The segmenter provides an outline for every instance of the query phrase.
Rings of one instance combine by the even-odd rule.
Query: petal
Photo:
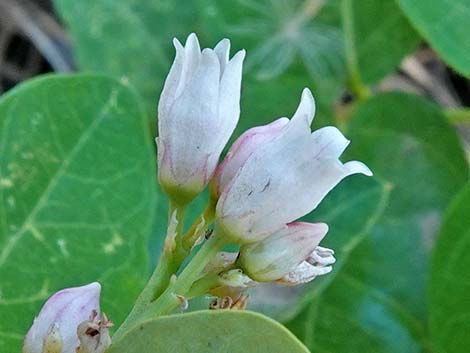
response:
[[[28,353],[41,353],[43,341],[52,327],[57,327],[63,344],[62,353],[75,353],[75,348],[80,344],[77,335],[77,328],[80,323],[88,319],[93,310],[99,313],[99,301],[101,286],[96,282],[85,286],[65,289],[58,292],[48,299],[25,337],[23,352]]]
[[[294,218],[282,211],[288,205],[284,205],[278,199],[282,197],[281,193],[287,193],[289,188],[296,188],[303,193],[311,186],[304,179],[306,173],[311,171],[304,171],[308,165],[309,158],[307,154],[311,147],[311,137],[309,125],[309,120],[301,115],[296,115],[282,131],[279,136],[263,144],[249,157],[230,184],[224,188],[217,205],[217,216],[219,225],[227,233],[231,233],[234,238],[241,237],[250,242],[262,239],[273,233],[299,217]],[[288,199],[288,203],[292,204],[297,195],[293,193],[283,195]],[[279,219],[272,218],[271,214],[277,211],[283,213]],[[300,198],[305,198],[304,194]]]
[[[229,39],[224,38],[226,39],[222,39],[215,47],[214,50],[219,60],[221,70],[220,73],[221,78],[223,74],[226,66],[229,61],[230,43]]]
[[[248,130],[244,133],[234,142],[222,163],[218,166],[214,180],[217,192],[218,196],[225,187],[233,178],[241,167],[256,149],[264,143],[276,137],[281,133],[283,128],[289,121],[287,118],[281,118],[267,125],[255,127]]]
[[[223,231],[231,235],[234,240],[250,242],[262,239],[315,209],[328,192],[346,176],[356,173],[370,175],[370,171],[364,165],[357,162],[343,164],[337,159],[346,146],[348,142],[338,130],[332,127],[321,129],[311,135],[309,113],[314,108],[313,101],[309,96],[309,91],[304,91],[301,104],[293,118],[278,137],[267,142],[253,153],[246,161],[232,181],[224,190],[217,205],[217,213],[218,223]]]
[[[312,253],[326,234],[328,230],[328,226],[323,223],[315,223],[296,222],[290,224],[286,227],[263,240],[255,243],[242,246],[240,253],[239,261],[246,273],[256,281],[267,282],[278,280],[292,271],[302,262],[309,258]]]
[[[349,145],[350,141],[346,139],[342,133],[335,127],[331,126],[328,126],[317,130],[312,133],[313,144],[317,145],[319,153],[321,153],[322,158],[339,158],[346,148]]]
[[[236,53],[234,57],[228,62],[221,78],[218,104],[218,123],[219,129],[217,135],[212,137],[212,140],[216,146],[222,150],[224,148],[233,132],[238,122],[240,114],[240,104],[241,86],[243,62],[245,55],[245,51],[243,50]]]
[[[291,286],[308,283],[318,276],[327,274],[332,271],[332,266],[323,267],[319,267],[312,265],[306,261],[304,261],[300,264],[299,264],[295,270],[289,273],[280,279],[275,282],[279,282],[278,283]]]
[[[184,58],[181,75],[177,89],[175,95],[177,97],[183,92],[187,85],[191,80],[193,76],[196,72],[200,64],[201,58],[201,50],[197,36],[192,32],[188,37],[185,44],[184,51]]]
[[[311,92],[308,88],[304,88],[301,96],[301,100],[299,105],[296,111],[293,116],[293,119],[306,119],[308,122],[309,127],[313,120],[315,113],[316,107],[314,98]]]
[[[176,51],[176,55],[173,63],[170,69],[170,71],[165,81],[163,89],[160,98],[158,106],[158,113],[159,117],[163,117],[168,114],[169,109],[176,98],[176,94],[177,88],[181,79],[183,65],[185,57],[184,49],[179,41],[175,38],[173,41]]]
[[[159,168],[170,168],[174,179],[174,184],[183,189],[188,188],[202,189],[207,181],[208,175],[212,175],[213,170],[207,171],[208,157],[214,154],[220,155],[222,149],[214,150],[212,142],[214,135],[218,134],[217,117],[217,106],[219,90],[219,62],[213,50],[204,49],[201,56],[201,61],[197,70],[181,95],[174,103],[169,114],[171,118],[160,120],[159,144],[164,146],[164,156],[171,162],[171,166],[160,165]],[[202,190],[193,190],[197,194]]]

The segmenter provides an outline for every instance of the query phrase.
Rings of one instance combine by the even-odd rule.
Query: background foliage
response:
[[[468,291],[470,194],[468,187],[468,163],[455,127],[450,124],[442,106],[406,92],[383,92],[381,82],[396,71],[402,61],[424,42],[430,45],[446,64],[463,75],[470,76],[470,40],[466,32],[470,18],[470,3],[465,0],[374,0],[235,0],[172,1],[168,0],[55,0],[55,5],[72,38],[79,70],[94,73],[33,79],[2,96],[0,103],[0,352],[20,352],[22,337],[45,298],[60,288],[98,280],[103,284],[103,308],[118,325],[146,279],[145,275],[154,263],[166,222],[166,199],[156,187],[154,142],[156,101],[173,58],[172,37],[182,40],[192,31],[197,33],[203,46],[211,46],[224,37],[230,38],[234,49],[247,48],[242,97],[242,114],[237,132],[293,113],[304,85],[312,88],[319,104],[313,128],[329,124],[338,125],[352,142],[345,159],[362,159],[375,173],[374,178],[354,176],[337,187],[307,220],[328,222],[331,230],[324,244],[336,249],[338,261],[332,274],[298,290],[265,288],[252,294],[252,308],[281,320],[312,352],[339,353],[389,352],[467,353],[470,348],[468,337],[470,310]],[[260,330],[282,342],[262,348],[270,352],[280,344],[286,345],[282,351],[302,352],[305,348],[281,327],[258,315],[234,313],[201,313],[155,320],[138,335],[137,343],[166,327],[200,327],[199,320],[214,320],[214,327],[225,326],[240,330]],[[259,352],[256,337],[249,336],[240,346],[246,352]],[[225,336],[229,345],[238,340],[232,331],[216,332],[215,337]],[[172,329],[168,335],[157,335],[155,339],[182,337]],[[200,210],[205,200],[202,196],[194,207]]]

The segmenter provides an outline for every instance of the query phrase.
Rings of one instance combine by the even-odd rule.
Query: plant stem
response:
[[[144,315],[143,319],[153,317],[159,315],[167,314],[180,305],[182,298],[185,298],[194,283],[199,279],[201,274],[205,267],[211,260],[215,256],[217,252],[221,250],[226,243],[226,239],[220,234],[213,234],[205,243],[176,280],[174,284],[169,286],[165,292],[153,303],[148,312]]]
[[[137,299],[131,311],[123,323],[115,333],[112,339],[117,339],[127,328],[134,324],[137,319],[143,315],[147,310],[152,301],[164,292],[170,281],[171,276],[179,269],[175,268],[174,257],[175,248],[171,244],[176,245],[174,238],[181,234],[183,229],[184,211],[184,207],[178,206],[170,201],[168,223],[169,227],[167,233],[162,254],[156,267],[145,287]],[[175,213],[177,223],[172,231],[173,214]]]
[[[344,37],[345,52],[347,67],[349,74],[349,86],[352,92],[359,100],[363,100],[370,96],[370,90],[364,84],[360,72],[355,41],[354,23],[353,4],[353,0],[342,0],[341,5],[341,14]]]
[[[445,114],[449,122],[454,125],[461,124],[470,124],[470,108],[452,108],[454,109],[449,109],[445,111]]]
[[[215,215],[215,208],[216,200],[211,199],[206,208],[202,214],[198,218],[194,223],[190,229],[183,235],[182,240],[182,245],[185,250],[191,250],[197,241],[205,232],[208,226],[213,222]]]

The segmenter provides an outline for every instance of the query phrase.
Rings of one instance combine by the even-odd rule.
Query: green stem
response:
[[[355,43],[354,21],[353,6],[353,0],[342,0],[341,5],[341,14],[344,37],[345,53],[347,66],[349,73],[349,85],[352,92],[359,100],[363,100],[370,96],[370,90],[363,83],[360,72]]]
[[[153,300],[162,294],[167,287],[173,274],[179,269],[175,268],[174,255],[175,248],[171,244],[175,241],[174,238],[181,234],[183,228],[184,212],[184,207],[180,207],[171,202],[170,202],[168,222],[170,229],[173,215],[176,210],[176,218],[177,224],[174,233],[170,230],[168,232],[164,243],[164,247],[158,263],[148,282],[137,299],[131,311],[123,323],[115,333],[112,339],[117,339],[126,329],[134,324],[137,319],[145,313]]]
[[[226,243],[226,239],[220,234],[213,234],[204,244],[191,261],[176,280],[174,284],[169,286],[165,292],[154,302],[142,319],[150,318],[159,315],[167,314],[169,313],[181,304],[181,298],[185,298],[193,285],[199,278],[205,267],[222,248]]]
[[[449,122],[454,125],[461,124],[470,124],[470,108],[452,108],[454,109],[449,109],[445,111],[445,114]]]
[[[190,251],[193,247],[196,242],[205,232],[208,226],[213,222],[215,215],[215,209],[216,201],[211,198],[206,208],[202,214],[198,218],[189,230],[184,234],[182,238],[182,242],[183,248]]]
[[[220,282],[220,277],[218,273],[212,273],[206,275],[194,282],[190,289],[186,294],[186,298],[189,299],[201,296],[205,294],[210,290],[218,286]]]

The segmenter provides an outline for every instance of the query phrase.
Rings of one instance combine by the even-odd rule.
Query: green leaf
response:
[[[174,352],[213,353],[225,352],[236,353],[309,353],[308,349],[280,324],[262,315],[247,311],[221,311],[201,311],[180,315],[164,316],[145,322],[127,333],[109,349],[109,353],[159,353]]]
[[[154,215],[155,194],[155,160],[153,148],[149,142],[146,118],[137,96],[129,86],[105,77],[89,75],[50,76],[28,81],[0,99],[0,234],[0,352],[20,352],[23,336],[46,299],[58,289],[99,281],[103,285],[102,308],[115,323],[120,323],[143,285],[147,272],[148,261],[146,247]]]
[[[396,3],[390,0],[376,0],[372,1],[352,1],[353,21],[353,28],[354,32],[352,35],[357,52],[358,64],[362,79],[366,83],[373,83],[381,79],[398,67],[404,56],[413,51],[417,46],[420,40],[419,36],[414,30],[403,15]]]
[[[412,23],[416,28],[430,44],[442,57],[448,64],[465,76],[470,76],[470,57],[468,54],[470,51],[470,37],[467,30],[470,19],[470,2],[467,0],[430,0],[426,1],[418,0],[397,0],[399,4]]]
[[[353,115],[347,136],[353,141],[345,160],[356,158],[365,162],[374,171],[374,178],[390,188],[390,194],[383,214],[368,231],[352,241],[347,258],[338,253],[339,266],[325,285],[318,286],[297,316],[288,322],[288,326],[312,351],[345,352],[418,352],[429,349],[429,338],[426,327],[427,314],[424,300],[428,259],[434,233],[443,210],[456,191],[466,182],[468,170],[464,155],[454,130],[447,124],[444,116],[435,106],[418,97],[396,93],[390,93],[375,97],[359,106]],[[344,227],[347,232],[347,220]]]
[[[468,279],[468,270],[470,266],[470,218],[470,187],[469,185],[455,198],[447,213],[436,245],[434,249],[431,264],[431,273],[429,287],[430,333],[437,353],[467,353],[470,346],[470,338],[468,334],[470,330],[470,283]]]

